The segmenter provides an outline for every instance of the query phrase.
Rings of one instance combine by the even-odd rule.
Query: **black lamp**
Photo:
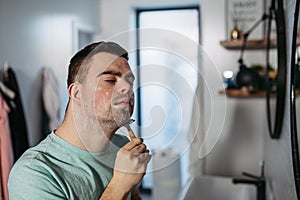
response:
[[[262,17],[247,31],[243,34],[243,43],[241,47],[241,53],[238,62],[240,65],[239,71],[236,76],[236,80],[237,86],[238,88],[242,88],[245,87],[251,90],[259,90],[260,88],[260,81],[261,79],[257,71],[253,69],[247,67],[244,63],[243,59],[244,51],[246,47],[247,43],[247,40],[249,36],[255,29],[258,25],[268,18],[268,15],[264,13]]]

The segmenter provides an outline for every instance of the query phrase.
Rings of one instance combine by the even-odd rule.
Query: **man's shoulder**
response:
[[[24,152],[22,156],[17,160],[11,169],[8,182],[9,192],[13,199],[19,199],[15,196],[28,196],[28,199],[38,199],[38,196],[51,195],[47,193],[48,189],[59,196],[64,196],[64,195],[57,183],[59,183],[57,168],[53,167],[53,164],[58,164],[54,162],[56,154],[54,150],[57,146],[53,143],[52,139],[48,137],[35,146],[30,148]],[[31,198],[30,195],[36,195],[36,198]]]
[[[55,183],[57,182],[53,176],[54,172],[49,166],[43,152],[39,151],[36,151],[36,147],[27,150],[16,162],[13,166],[10,172],[8,183],[9,195],[11,199],[28,199],[37,199],[41,196],[48,195],[50,194],[42,194],[48,192],[46,191],[51,191],[59,196],[65,196],[60,189]]]
[[[25,171],[29,169],[36,169],[38,168],[39,170],[47,166],[47,156],[51,156],[48,150],[51,145],[51,140],[48,135],[48,137],[43,140],[35,146],[31,147],[25,151],[21,157],[17,160],[13,166],[11,174],[15,171],[21,172],[22,170]],[[35,171],[33,170],[29,170],[33,172]]]
[[[10,172],[9,179],[9,185],[20,185],[15,183],[26,183],[23,181],[31,182],[35,182],[39,177],[48,173],[47,170],[47,166],[45,162],[41,159],[42,157],[41,152],[37,151],[36,152],[36,147],[33,147],[29,149],[15,162]]]
[[[26,171],[29,169],[33,169],[40,168],[43,164],[44,163],[43,158],[45,153],[46,152],[42,151],[43,145],[39,144],[37,146],[29,148],[29,149],[25,151],[21,157],[16,161],[12,168],[11,173],[12,174],[16,171],[20,172],[21,171]]]

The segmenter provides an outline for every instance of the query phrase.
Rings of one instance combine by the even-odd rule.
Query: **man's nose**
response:
[[[119,83],[118,89],[120,93],[126,94],[132,91],[132,84],[127,81],[124,79],[122,79]]]

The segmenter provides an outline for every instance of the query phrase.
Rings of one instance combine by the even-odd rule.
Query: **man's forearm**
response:
[[[121,187],[120,183],[117,182],[112,179],[107,186],[100,197],[99,200],[127,200],[129,195],[130,191],[126,191]]]

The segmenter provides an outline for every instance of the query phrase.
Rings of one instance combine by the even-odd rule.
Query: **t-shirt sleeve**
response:
[[[16,162],[11,171],[10,174],[8,183],[9,197],[10,200],[51,200],[55,199],[58,200],[63,199],[67,199],[59,186],[59,185],[51,175],[51,172],[47,171],[47,169],[42,163],[36,162],[26,162],[20,161],[22,162]]]

